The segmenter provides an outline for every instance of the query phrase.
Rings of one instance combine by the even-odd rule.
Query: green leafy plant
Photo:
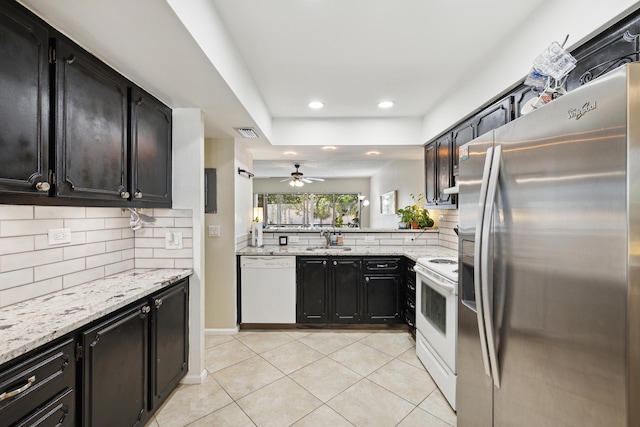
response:
[[[423,195],[421,192],[417,197],[413,194],[409,195],[414,203],[406,206],[397,210],[397,213],[401,222],[405,222],[408,226],[413,223],[417,223],[419,228],[427,228],[434,225],[434,220],[430,218],[428,210],[425,207],[425,200]]]

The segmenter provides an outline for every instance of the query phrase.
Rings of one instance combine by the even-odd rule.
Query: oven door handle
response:
[[[493,146],[487,149],[482,177],[479,200],[475,233],[474,256],[474,287],[476,306],[477,321],[483,364],[486,376],[491,377],[491,372],[486,338],[482,297],[482,277],[481,270],[485,267],[482,258],[482,243],[485,205],[487,197],[487,188],[490,175],[493,152]]]
[[[500,389],[500,375],[497,358],[496,341],[493,319],[493,294],[490,290],[489,285],[491,282],[489,275],[489,247],[491,232],[491,227],[496,199],[498,179],[500,174],[501,160],[501,146],[497,146],[494,151],[490,178],[488,183],[487,198],[485,206],[484,219],[482,235],[482,259],[483,268],[481,269],[482,281],[482,302],[484,314],[485,328],[490,362],[494,385]]]
[[[438,280],[434,278],[430,277],[429,273],[422,267],[416,264],[414,268],[421,279],[421,281],[426,282],[429,287],[436,288],[441,290],[447,293],[456,295],[457,288],[456,284],[449,283],[443,280]]]

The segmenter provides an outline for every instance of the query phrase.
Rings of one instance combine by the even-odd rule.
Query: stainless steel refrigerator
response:
[[[640,426],[640,64],[628,64],[460,148],[459,199],[460,235],[459,313],[457,406],[459,427],[506,426]]]

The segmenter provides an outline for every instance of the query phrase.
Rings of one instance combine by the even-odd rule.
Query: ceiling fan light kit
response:
[[[302,187],[306,183],[311,183],[314,181],[325,181],[321,178],[304,177],[303,173],[299,171],[300,164],[294,164],[296,170],[291,173],[291,178],[287,178],[281,181],[282,182],[289,181],[289,185],[293,187]]]

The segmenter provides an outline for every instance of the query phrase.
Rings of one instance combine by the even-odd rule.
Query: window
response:
[[[296,194],[283,193],[279,194],[258,194],[258,206],[264,208],[265,222],[268,226],[279,227],[295,226],[306,227],[327,227],[332,226],[341,227],[360,227],[360,207],[358,194]]]

